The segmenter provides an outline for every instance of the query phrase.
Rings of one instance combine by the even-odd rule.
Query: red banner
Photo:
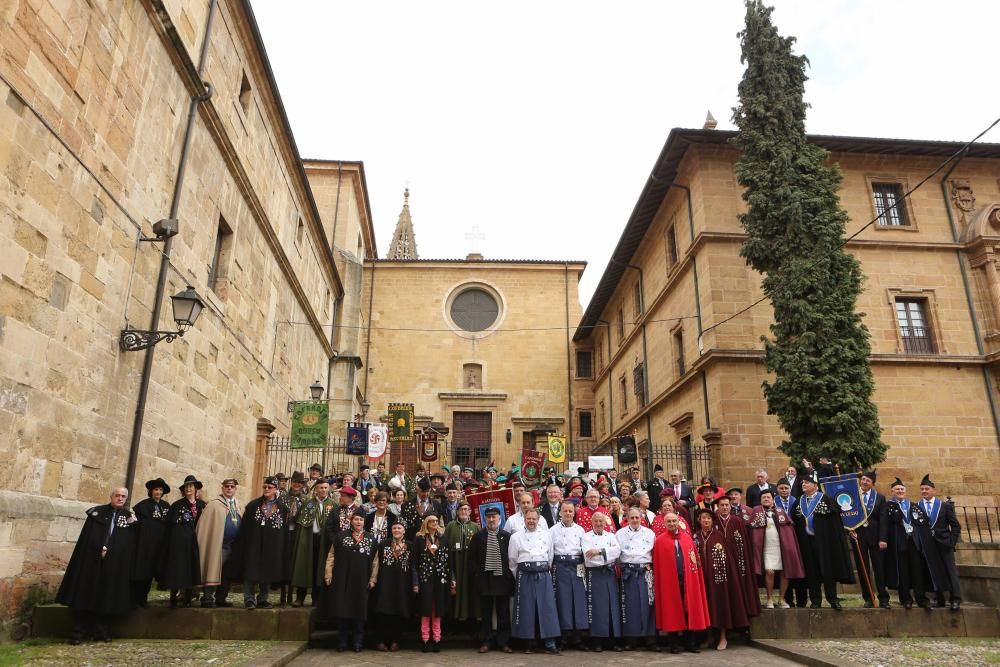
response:
[[[465,499],[469,502],[472,512],[472,519],[481,527],[485,526],[485,511],[491,507],[495,507],[500,510],[501,522],[501,529],[505,525],[507,518],[511,516],[517,511],[514,500],[512,489],[507,488],[475,493],[467,494]]]
[[[530,489],[541,485],[546,454],[547,453],[534,450],[523,449],[521,453],[521,457],[520,476],[526,487]]]
[[[437,460],[438,456],[438,433],[425,430],[422,434],[421,447],[421,454],[420,458],[422,462],[432,462]]]

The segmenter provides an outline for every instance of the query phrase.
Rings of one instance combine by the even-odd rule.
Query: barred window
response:
[[[592,413],[588,410],[579,412],[579,436],[582,438],[588,438],[593,437],[593,420]]]
[[[895,300],[896,315],[902,338],[904,351],[909,354],[936,354],[936,349],[927,316],[927,303],[926,299],[912,298],[904,299],[900,298]]]
[[[593,378],[593,352],[589,350],[578,350],[576,354],[576,377],[580,379]]]
[[[633,370],[633,392],[636,397],[638,405],[641,407],[645,405],[645,390],[644,365],[639,363]]]
[[[879,217],[878,226],[905,227],[910,225],[906,211],[902,185],[898,183],[874,182],[872,187],[876,213]]]

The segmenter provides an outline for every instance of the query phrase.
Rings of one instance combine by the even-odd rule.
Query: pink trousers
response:
[[[421,637],[424,642],[430,641],[432,632],[433,632],[433,641],[440,642],[441,638],[441,620],[439,616],[434,615],[430,616],[421,616]]]

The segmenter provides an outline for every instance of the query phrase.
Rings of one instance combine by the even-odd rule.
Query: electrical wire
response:
[[[848,243],[899,206],[910,197],[910,195],[925,184],[954,160],[964,153],[977,141],[1000,123],[1000,116],[982,131],[943,161],[932,171],[880,213],[860,228],[843,240],[838,246],[837,251],[842,250]],[[703,335],[708,333],[740,316],[770,298],[765,295],[731,315],[703,330]],[[814,267],[819,260],[815,260],[805,266],[809,268]]]

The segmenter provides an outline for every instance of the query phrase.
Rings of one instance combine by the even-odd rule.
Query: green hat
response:
[[[497,472],[497,468],[494,466],[490,466],[485,469],[487,471],[493,472]]]
[[[520,466],[514,465],[516,466],[512,466],[510,470],[510,474],[512,475],[516,474],[520,472]]]
[[[507,481],[507,477],[503,475],[499,475],[496,479],[497,482],[505,482]]]

